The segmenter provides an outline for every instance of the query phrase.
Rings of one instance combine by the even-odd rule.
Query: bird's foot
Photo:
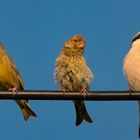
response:
[[[15,87],[11,87],[13,88],[9,88],[9,90],[7,90],[13,92],[13,97],[17,94],[18,94],[17,88]]]
[[[63,95],[67,94],[65,93],[69,91],[67,89],[63,89]]]
[[[86,88],[84,86],[80,92],[83,96],[84,95],[85,98],[85,95],[88,95],[88,92]]]
[[[131,96],[133,92],[130,88],[129,91],[129,95]]]
[[[17,93],[17,88],[16,87],[11,87],[13,88],[9,88],[8,92],[9,91],[16,93]]]

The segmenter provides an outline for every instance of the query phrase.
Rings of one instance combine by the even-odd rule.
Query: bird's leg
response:
[[[129,92],[130,96],[131,96],[133,92],[129,87]]]
[[[11,87],[13,88],[10,88],[7,90],[13,92],[13,98],[18,92],[16,87]]]
[[[16,93],[17,93],[17,88],[16,87],[11,87],[13,88],[9,88],[8,92],[9,91]]]
[[[68,89],[63,89],[63,95],[67,94],[65,93],[68,92]]]
[[[88,95],[88,91],[85,86],[81,89],[80,93],[83,95],[84,95],[85,98],[85,95]]]

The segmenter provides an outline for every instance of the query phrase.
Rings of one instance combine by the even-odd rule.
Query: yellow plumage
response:
[[[81,36],[79,35],[75,35],[69,39],[64,43],[64,47],[56,60],[56,66],[54,76],[55,74],[55,79],[59,87],[63,90],[77,92],[89,91],[88,90],[93,78],[93,75],[90,69],[87,64],[85,59],[83,55],[84,48],[86,44],[86,43],[85,39]],[[92,123],[92,120],[88,114],[88,113],[85,106],[84,101],[74,101],[75,108],[76,112],[76,124],[77,126],[80,125],[83,120],[85,120],[90,123]]]
[[[4,47],[2,43],[0,43],[0,90],[8,90],[12,88],[14,88],[18,90],[18,89],[20,90],[24,90],[24,85],[21,77],[13,61],[6,51],[5,51]],[[31,116],[35,116],[37,115],[33,112],[28,104],[28,101],[24,100],[16,100],[16,102],[19,106],[23,114],[25,120],[29,120],[27,119]]]

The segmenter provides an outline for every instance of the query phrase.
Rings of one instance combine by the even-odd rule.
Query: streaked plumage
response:
[[[60,89],[68,91],[79,92],[88,91],[93,78],[93,75],[90,69],[87,64],[85,59],[83,55],[84,49],[84,48],[86,45],[86,40],[80,35],[75,35],[69,39],[64,43],[64,47],[56,60],[56,66],[54,76],[55,74],[55,79]],[[92,120],[88,114],[88,113],[85,106],[84,101],[74,101],[75,108],[76,112],[76,124],[77,126],[81,124],[83,120],[85,120],[90,123],[92,123]]]
[[[24,90],[24,85],[21,77],[12,59],[5,50],[3,45],[4,44],[0,43],[0,90],[10,90],[16,88],[14,89],[20,90]],[[24,100],[16,100],[16,102],[19,106],[21,110],[25,120],[29,120],[27,119],[31,116],[36,116],[36,115],[31,109],[28,103],[28,101]]]
[[[124,62],[123,71],[128,83],[130,91],[132,92],[135,91],[140,91],[140,32],[138,33],[133,37],[132,41],[132,45],[129,51],[124,60]],[[139,138],[140,136],[140,101],[138,101],[139,111]]]

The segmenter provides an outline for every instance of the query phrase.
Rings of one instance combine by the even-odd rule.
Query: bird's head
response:
[[[135,34],[132,40],[132,43],[138,40],[140,40],[140,32],[136,33],[138,34]]]
[[[64,43],[64,47],[66,48],[73,49],[77,49],[75,50],[80,49],[81,50],[82,48],[83,50],[86,45],[86,41],[83,36],[79,35],[76,35],[70,38]]]
[[[134,36],[132,40],[132,46],[130,47],[134,47],[133,48],[137,46],[139,49],[140,45],[140,32],[139,32],[135,35]]]
[[[132,43],[134,43],[138,41],[140,41],[140,32],[136,33],[132,39]]]

